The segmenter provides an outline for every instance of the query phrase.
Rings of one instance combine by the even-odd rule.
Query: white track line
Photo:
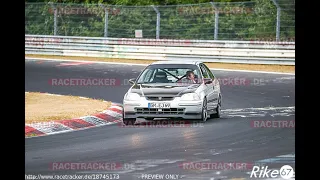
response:
[[[113,105],[109,107],[109,109],[114,108],[120,110],[124,109],[123,108],[119,106],[115,106]]]
[[[105,110],[101,112],[108,115],[109,115],[116,118],[121,118],[122,116],[123,115],[114,111],[109,110]]]
[[[56,61],[63,61],[84,62],[100,63],[103,64],[112,64],[125,65],[142,66],[146,66],[149,64],[144,64],[128,63],[110,62],[93,61],[75,60],[58,59],[40,58],[35,58],[25,57],[26,60],[39,60]],[[209,68],[212,70],[226,71],[241,72],[258,73],[276,74],[289,75],[295,75],[295,73],[285,73],[277,72],[259,71],[241,70],[225,69],[213,68]]]
[[[59,94],[53,94],[47,93],[43,93],[43,94],[51,96],[63,96]]]

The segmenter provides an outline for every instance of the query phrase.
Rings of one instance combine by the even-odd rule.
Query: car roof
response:
[[[187,64],[198,65],[198,64],[203,62],[198,61],[157,61],[150,64]]]

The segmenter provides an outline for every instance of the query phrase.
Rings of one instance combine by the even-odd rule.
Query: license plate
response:
[[[148,108],[162,108],[160,109],[170,108],[170,106],[171,108],[170,103],[148,103]]]

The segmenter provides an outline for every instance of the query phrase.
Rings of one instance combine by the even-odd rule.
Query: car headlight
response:
[[[125,100],[133,101],[138,100],[140,100],[140,95],[136,93],[127,93],[126,97],[125,95]]]
[[[200,100],[200,97],[195,93],[188,93],[186,94],[185,94],[181,96],[181,100],[185,101],[189,101]]]

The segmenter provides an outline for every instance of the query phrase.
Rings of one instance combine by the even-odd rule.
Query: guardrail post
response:
[[[159,39],[160,33],[160,13],[158,9],[158,8],[153,5],[152,6],[152,7],[155,11],[157,14],[156,29],[156,39]]]
[[[275,5],[277,8],[277,13],[276,28],[276,41],[279,41],[280,39],[280,23],[281,19],[280,21],[281,12],[281,8],[277,2],[277,0],[272,0]]]
[[[49,3],[53,9],[54,11],[54,35],[57,35],[57,24],[58,22],[57,21],[58,11],[54,4],[51,2],[49,2]]]
[[[105,15],[104,30],[104,37],[108,37],[108,8],[106,7],[102,4],[100,4],[101,7],[105,9]]]
[[[215,2],[210,2],[210,3],[213,7],[215,10],[215,20],[214,35],[214,40],[218,40],[218,32],[219,18],[219,12],[218,7],[213,3]]]
[[[109,9],[105,8],[105,20],[104,33],[104,37],[108,37],[108,10]]]

